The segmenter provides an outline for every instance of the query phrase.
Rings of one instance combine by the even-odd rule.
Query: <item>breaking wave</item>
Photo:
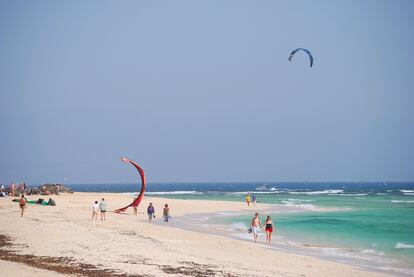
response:
[[[399,242],[397,243],[396,244],[394,248],[397,249],[414,249],[414,245],[410,244],[407,244]]]
[[[344,190],[340,189],[330,189],[332,190],[315,191],[290,191],[287,193],[292,194],[303,194],[310,195],[327,194],[339,194],[344,192]]]
[[[151,195],[173,195],[190,194],[203,194],[202,192],[194,191],[166,191],[164,192],[147,192],[144,194]]]

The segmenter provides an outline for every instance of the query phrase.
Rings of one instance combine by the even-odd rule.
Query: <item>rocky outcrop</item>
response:
[[[57,195],[61,193],[73,193],[73,191],[61,184],[46,184],[39,186],[37,189],[39,194],[44,195],[53,195],[51,194]]]
[[[66,187],[62,184],[44,184],[37,187],[28,187],[21,185],[16,185],[14,190],[14,195],[12,196],[18,196],[22,194],[33,195],[58,195],[61,193],[74,193],[71,189]],[[13,191],[11,186],[7,186],[4,190],[6,194],[10,195],[13,194]]]

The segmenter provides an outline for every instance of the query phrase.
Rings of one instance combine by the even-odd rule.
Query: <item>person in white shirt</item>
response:
[[[93,219],[97,220],[97,215],[99,210],[99,206],[98,201],[94,201],[96,202],[92,205],[92,221]]]

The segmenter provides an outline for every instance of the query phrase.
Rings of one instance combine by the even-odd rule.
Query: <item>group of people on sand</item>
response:
[[[153,218],[155,218],[155,209],[152,203],[151,202],[147,208],[147,212],[149,223],[152,223]],[[170,213],[170,212],[168,204],[165,204],[163,210],[163,216],[164,222],[166,222],[168,223],[171,218]]]
[[[97,220],[98,214],[99,211],[100,213],[100,217],[101,221],[106,221],[106,213],[108,209],[108,207],[107,203],[103,197],[100,202],[96,201],[92,204],[92,220]],[[155,209],[152,203],[150,203],[147,209],[147,212],[149,223],[152,223],[153,218],[155,218]],[[165,204],[164,207],[163,212],[163,216],[164,222],[168,223],[171,218],[168,204]],[[134,214],[134,215],[138,215],[138,210],[137,206],[133,206]],[[23,215],[23,208],[22,210],[22,217]]]
[[[99,211],[100,211],[100,217],[101,221],[106,221],[106,214],[108,206],[107,203],[103,197],[102,199],[99,203],[96,200],[92,206],[92,220],[97,220],[97,216]]]
[[[259,218],[259,213],[256,212],[255,215],[251,221],[249,232],[253,234],[254,241],[257,242],[258,234],[264,229],[266,233],[266,241],[269,245],[271,243],[271,239],[274,227],[274,225],[272,221],[271,216],[267,216],[265,223],[265,226],[263,226]]]
[[[27,188],[27,186],[25,182],[21,182],[20,184],[16,184],[13,182],[8,186],[6,186],[2,184],[0,186],[0,197],[11,196],[17,196],[21,193],[23,193],[24,194]]]
[[[256,203],[257,199],[256,200],[256,195],[252,194],[253,195],[247,194],[246,193],[246,198],[245,196],[247,206],[251,206],[250,205],[251,202],[255,207]]]

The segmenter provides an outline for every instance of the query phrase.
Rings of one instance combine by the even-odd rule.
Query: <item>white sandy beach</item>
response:
[[[132,209],[128,209],[126,214],[107,213],[107,221],[91,221],[91,203],[104,197],[107,201],[110,210],[122,207],[130,203],[132,198],[126,194],[116,193],[76,193],[52,196],[57,202],[56,207],[28,205],[24,218],[20,218],[18,203],[11,202],[11,197],[0,198],[0,235],[5,235],[13,240],[13,246],[3,246],[3,249],[14,249],[18,255],[28,254],[34,256],[57,257],[66,257],[80,263],[93,265],[99,268],[112,270],[126,275],[165,276],[303,276],[387,276],[382,273],[370,272],[352,266],[311,257],[271,250],[262,244],[228,238],[204,232],[197,232],[181,229],[174,220],[168,224],[149,224],[144,213],[149,202],[153,202],[156,209],[156,222],[161,222],[162,207],[164,203],[169,203],[173,218],[193,214],[245,211],[255,212],[252,208],[247,208],[244,203],[217,201],[180,200],[150,197],[145,197],[139,208],[139,214],[134,217]],[[60,276],[51,271],[38,269],[19,263],[1,261],[0,276],[4,271],[10,276]],[[266,211],[270,206],[258,204],[255,210]],[[28,200],[35,200],[40,196],[29,196]]]

